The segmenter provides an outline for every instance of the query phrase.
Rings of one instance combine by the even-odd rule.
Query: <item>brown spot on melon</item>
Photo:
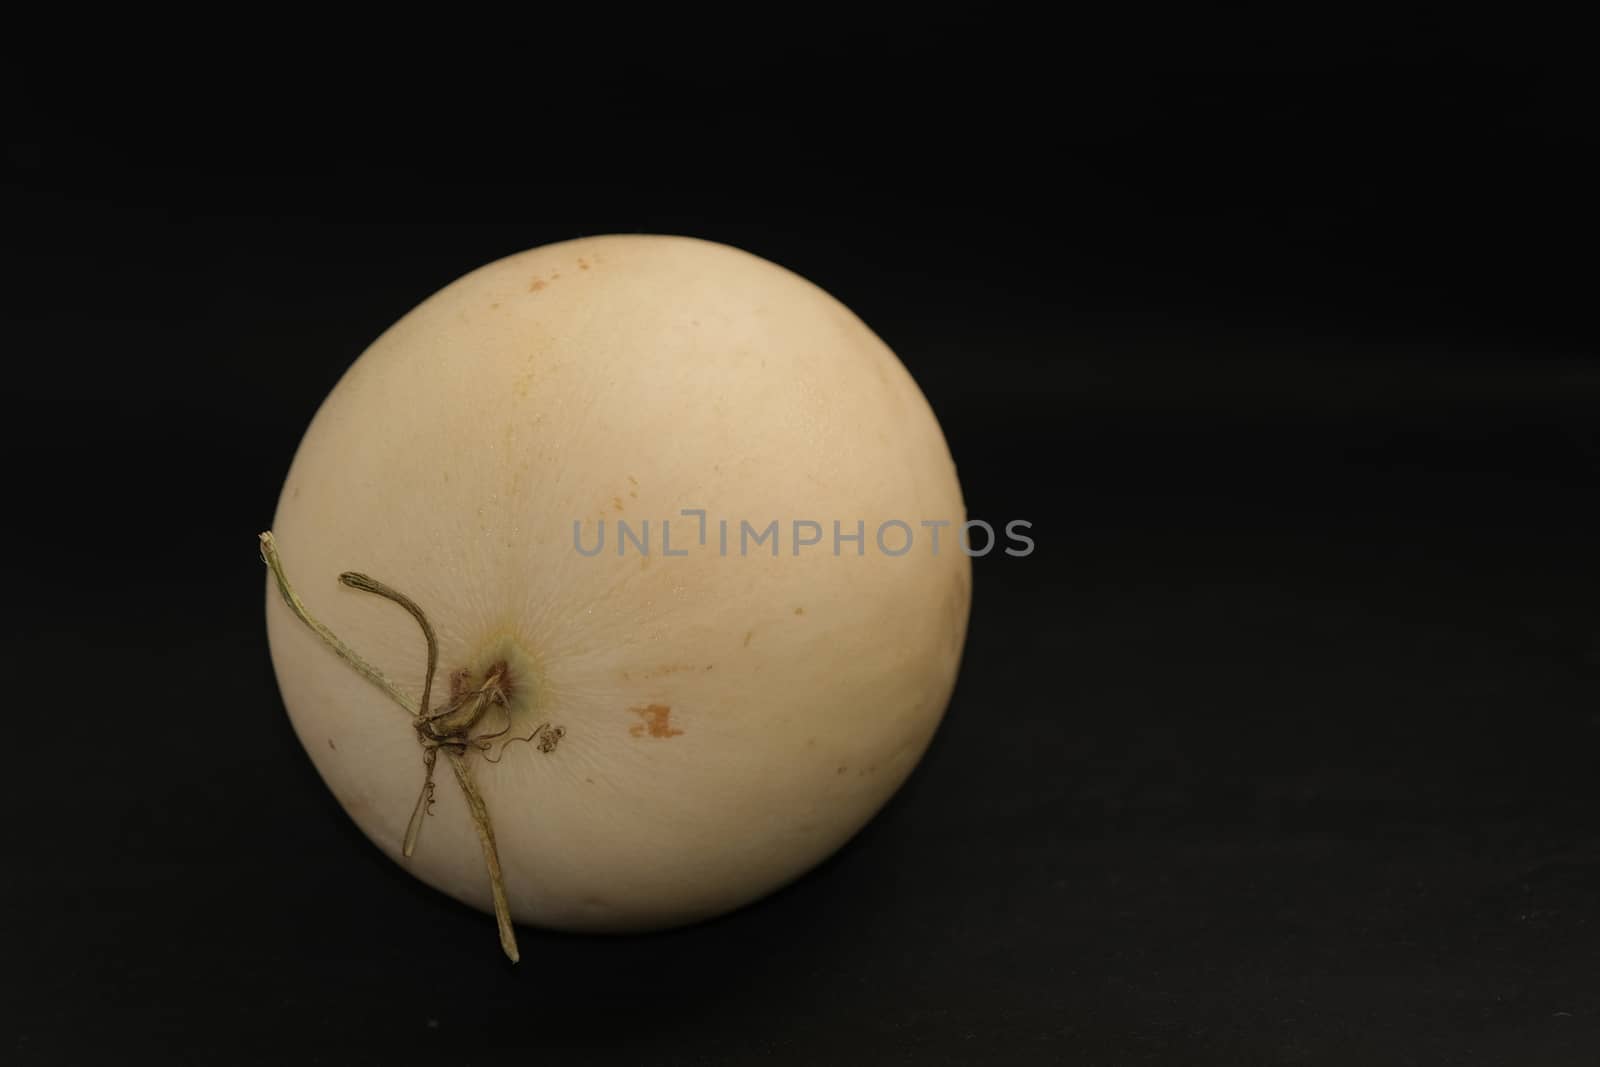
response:
[[[643,721],[630,727],[629,732],[632,737],[642,737],[647,735],[654,738],[667,738],[680,735],[684,732],[673,727],[670,718],[671,708],[665,705],[651,704],[643,706],[636,706],[629,709],[632,713],[640,716]]]

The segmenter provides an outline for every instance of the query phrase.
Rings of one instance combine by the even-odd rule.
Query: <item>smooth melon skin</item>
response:
[[[550,245],[497,261],[450,284],[397,322],[358,359],[318,411],[293,461],[272,526],[286,571],[310,611],[407,692],[420,697],[426,652],[418,627],[397,605],[337,583],[340,571],[360,570],[408,594],[428,613],[441,641],[436,706],[451,671],[507,657],[516,676],[515,733],[549,722],[566,730],[554,752],[511,742],[496,764],[471,756],[494,826],[515,919],[560,930],[626,931],[665,927],[724,913],[778,888],[829,856],[877,812],[919,761],[944,711],[957,673],[970,604],[970,565],[955,536],[965,514],[954,465],[931,408],[892,351],[840,302],[791,272],[728,246],[677,237],[609,236]],[[487,912],[492,904],[483,859],[460,790],[441,759],[436,803],[412,858],[399,855],[424,768],[410,717],[342,662],[290,613],[269,581],[265,603],[273,663],[293,726],[324,780],[367,837],[427,883]],[[912,550],[892,557],[876,543],[879,524],[894,518],[912,528]],[[649,554],[616,551],[616,521],[650,525]],[[741,520],[758,533],[776,519],[780,540],[739,551]],[[819,522],[823,541],[794,553],[792,521]],[[591,558],[575,548],[575,520],[589,550],[604,519],[605,549]],[[834,520],[847,536],[863,523],[866,544],[833,543]],[[684,508],[707,511],[705,545]],[[718,519],[729,520],[729,553],[720,554]],[[662,554],[662,520],[670,525],[673,556]],[[885,544],[898,551],[904,534],[889,529]]]

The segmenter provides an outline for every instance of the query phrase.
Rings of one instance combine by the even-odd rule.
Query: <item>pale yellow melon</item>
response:
[[[955,536],[965,516],[955,468],[931,408],[892,351],[840,302],[791,272],[730,247],[678,237],[610,236],[551,245],[497,261],[449,285],[393,325],[354,364],[317,413],[292,464],[272,527],[285,569],[309,610],[414,699],[421,694],[425,648],[416,622],[395,604],[337,583],[340,571],[362,571],[411,596],[430,617],[441,642],[437,706],[453,671],[505,659],[515,677],[511,734],[525,737],[546,722],[565,731],[550,752],[528,741],[469,756],[496,830],[511,910],[518,921],[571,930],[635,930],[689,922],[737,907],[794,879],[846,842],[902,784],[930,742],[952,692],[968,619],[971,567]],[[399,854],[422,777],[422,753],[410,718],[299,623],[268,583],[267,612],[273,663],[294,728],[322,777],[365,835],[427,883],[487,911],[490,883],[461,791],[441,760],[436,804],[411,858]],[[741,535],[743,522],[761,533],[776,519],[779,553]],[[795,550],[795,519],[817,522],[822,540]],[[615,537],[620,519],[638,536],[649,520],[648,554]],[[865,542],[834,542],[834,523]],[[662,521],[670,520],[671,556],[663,554]],[[727,554],[718,543],[721,519],[730,522]],[[604,549],[591,552],[604,519]]]

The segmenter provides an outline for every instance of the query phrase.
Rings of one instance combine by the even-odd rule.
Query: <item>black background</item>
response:
[[[1594,281],[1594,96],[1586,66],[1546,42],[1519,51],[1494,32],[1468,42],[1448,21],[1392,25],[1089,26],[728,24],[700,31],[619,15],[605,30],[495,22],[402,44],[374,35],[333,46],[316,26],[153,28],[183,45],[158,52],[105,26],[105,53],[40,58],[23,38],[7,71],[5,284],[10,463],[6,643],[12,707],[0,1041],[8,1062],[553,1063],[1593,1064],[1600,1056],[1600,661]],[[436,288],[490,259],[554,240],[617,231],[687,233],[740,245],[808,276],[852,306],[905,360],[944,423],[973,516],[1033,521],[1036,555],[978,561],[971,632],[958,692],[928,758],[879,819],[825,866],[777,896],[713,923],[657,936],[595,939],[524,931],[520,968],[499,957],[489,920],[419,886],[363,840],[320,784],[287,726],[266,653],[256,549],[299,436],[336,377],[382,329]]]

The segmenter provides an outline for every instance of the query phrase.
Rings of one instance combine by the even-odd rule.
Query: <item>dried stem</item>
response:
[[[427,647],[427,659],[423,691],[418,714],[425,714],[430,705],[432,683],[435,675],[438,656],[438,645],[435,633],[421,608],[407,596],[368,576],[355,572],[344,572],[338,577],[342,584],[355,589],[372,593],[386,598],[398,604],[414,617],[423,632]]]
[[[345,571],[338,579],[348,587],[382,596],[400,605],[418,622],[427,643],[427,663],[421,703],[413,703],[395,684],[311,616],[288,582],[271,532],[260,534],[261,555],[274,577],[285,602],[297,617],[340,657],[412,715],[424,756],[425,778],[403,840],[403,856],[411,857],[433,800],[435,767],[439,751],[444,750],[466,801],[483,852],[488,872],[501,946],[514,964],[520,958],[490,816],[473,779],[467,753],[487,749],[488,740],[507,731],[473,737],[470,733],[497,702],[504,707],[503,675],[494,671],[477,690],[453,692],[451,700],[438,709],[430,709],[431,692],[438,659],[437,637],[423,610],[407,596],[364,574]],[[551,752],[561,730],[547,731],[543,725],[529,737],[540,736],[540,751]]]
[[[403,845],[403,855],[408,858],[414,853],[424,817],[430,813],[434,796],[434,775],[438,748],[431,748],[424,751],[425,769],[425,779],[408,825]]]
[[[471,770],[463,753],[449,751],[447,755],[458,782],[468,802],[490,876],[494,909],[498,927],[501,947],[514,964],[520,959],[491,822],[485,804],[472,779]]]
[[[260,535],[261,556],[276,580],[280,593],[288,606],[318,637],[362,676],[384,691],[392,700],[413,716],[418,715],[418,706],[390,680],[346,645],[325,626],[311,616],[290,585],[283,569],[272,533],[268,531]]]

